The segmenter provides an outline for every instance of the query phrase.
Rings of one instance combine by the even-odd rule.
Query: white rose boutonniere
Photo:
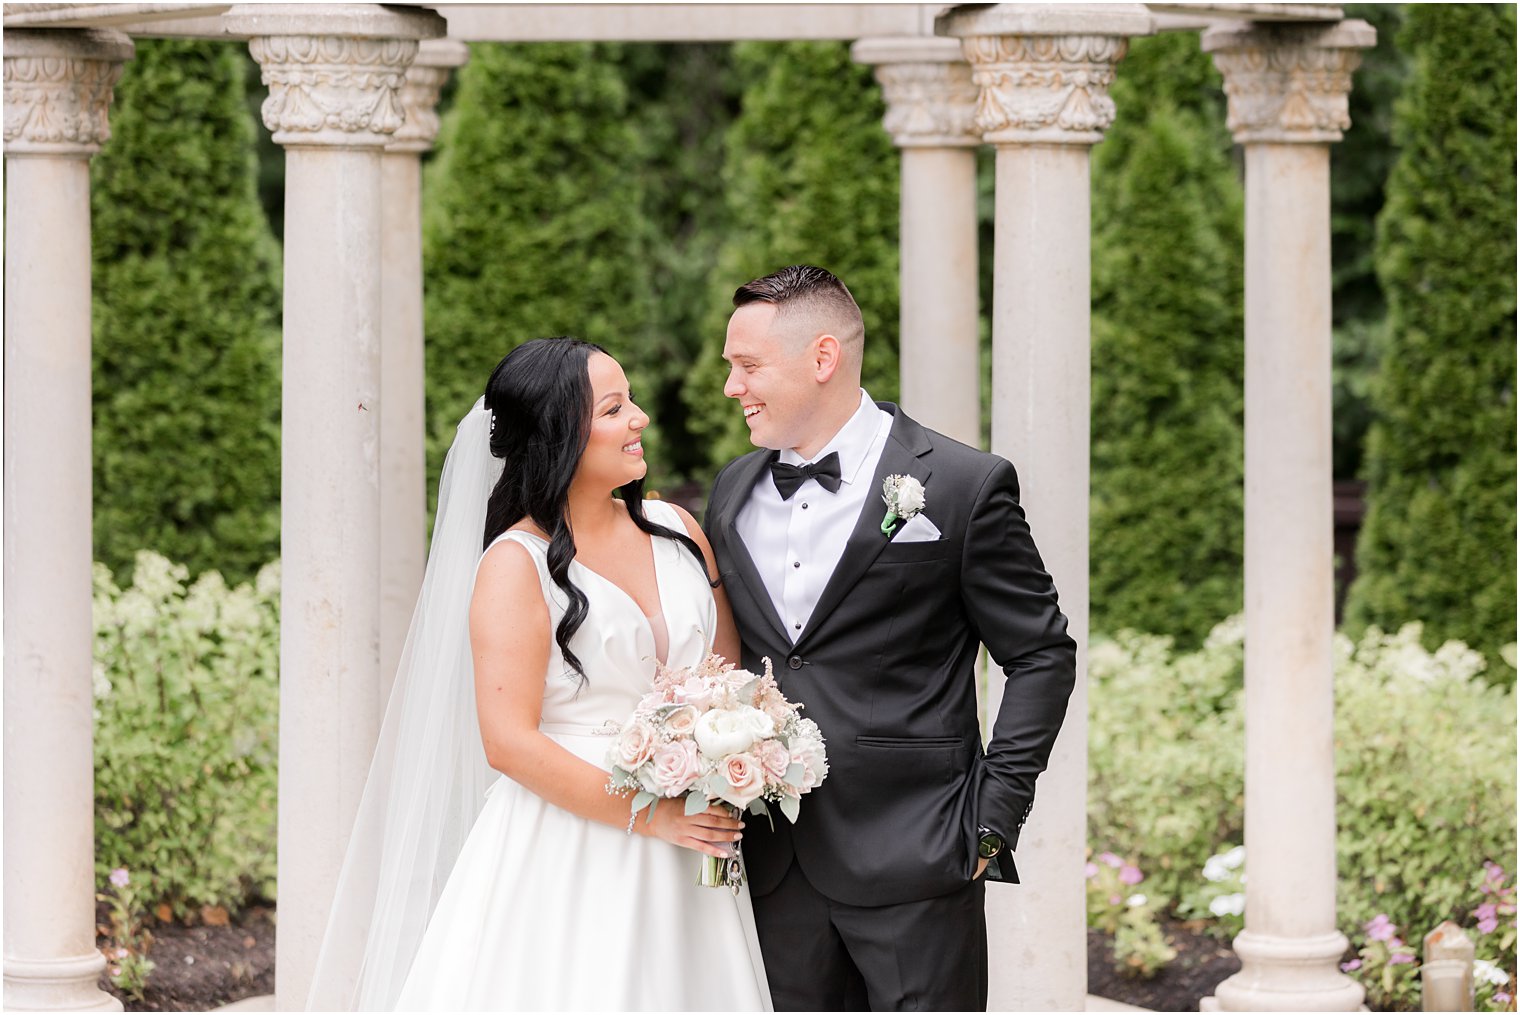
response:
[[[899,522],[907,522],[922,511],[926,502],[924,489],[921,483],[912,476],[900,475],[891,475],[885,478],[883,485],[883,499],[888,508],[879,529],[889,539]]]

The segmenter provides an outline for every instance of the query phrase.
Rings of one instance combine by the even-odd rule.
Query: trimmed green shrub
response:
[[[1393,634],[1370,628],[1359,641],[1335,638],[1338,897],[1339,924],[1355,944],[1368,938],[1363,925],[1383,913],[1415,940],[1447,917],[1467,926],[1478,940],[1479,955],[1514,970],[1514,935],[1475,927],[1474,909],[1486,900],[1480,888],[1485,861],[1505,862],[1516,850],[1516,735],[1514,691],[1488,684],[1484,656],[1455,642],[1432,653],[1423,648],[1418,624]],[[1132,858],[1147,875],[1136,891],[1184,905],[1184,915],[1200,916],[1197,898],[1237,875],[1220,855],[1243,840],[1243,623],[1236,617],[1215,629],[1197,652],[1176,654],[1167,639],[1129,633],[1093,644],[1090,653],[1089,842]],[[1228,912],[1218,913],[1221,929],[1233,927]]]
[[[897,399],[899,156],[881,124],[885,106],[870,69],[851,61],[847,44],[829,42],[742,43],[733,47],[743,88],[741,111],[727,134],[723,179],[727,208],[723,241],[711,277],[702,356],[692,369],[685,389],[692,430],[707,451],[708,477],[727,460],[752,449],[736,403],[721,394],[727,367],[721,356],[733,290],[747,281],[793,263],[812,263],[832,271],[845,282],[862,310],[867,338],[862,383],[876,400]]]
[[[147,550],[138,554],[131,585],[118,589],[107,566],[96,564],[94,595],[95,797],[96,873],[102,885],[112,868],[129,868],[138,900],[148,907],[165,902],[179,917],[200,906],[219,905],[233,910],[253,898],[274,899],[279,648],[279,564],[267,564],[252,583],[229,588],[217,572],[207,571],[187,587],[188,569]]]
[[[1515,25],[1513,8],[1465,4],[1409,7],[1400,41],[1413,60],[1413,73],[1398,105],[1395,132],[1402,151],[1388,184],[1387,204],[1379,220],[1378,271],[1390,305],[1381,370],[1372,391],[1376,413],[1366,452],[1369,509],[1356,552],[1360,575],[1350,591],[1346,617],[1353,628],[1423,620],[1427,646],[1457,638],[1490,654],[1516,637],[1515,182]]]
[[[1173,635],[1182,647],[1197,647],[1217,619],[1241,609],[1243,549],[1243,195],[1228,158],[1229,140],[1219,106],[1218,76],[1192,34],[1175,33],[1134,41],[1112,89],[1118,112],[1114,125],[1093,155],[1093,217],[1091,605],[1094,630],[1134,629]]]
[[[94,525],[96,556],[121,576],[141,547],[153,548],[198,572],[216,568],[235,580],[247,578],[279,552],[280,256],[257,202],[253,150],[256,130],[245,106],[243,62],[237,44],[142,39],[117,88],[111,114],[112,139],[92,161],[94,461]]]
[[[623,364],[637,397],[683,367],[653,328],[655,299],[649,262],[650,230],[641,213],[642,141],[631,123],[627,89],[617,65],[619,49],[588,44],[474,44],[470,62],[459,72],[454,104],[443,119],[435,157],[425,171],[424,238],[429,488],[431,497],[457,422],[482,393],[491,369],[506,352],[532,338],[567,333],[602,345]],[[651,463],[662,457],[651,448]]]

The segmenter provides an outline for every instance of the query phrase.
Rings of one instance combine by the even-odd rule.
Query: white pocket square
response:
[[[933,541],[941,538],[941,532],[926,515],[920,513],[905,523],[892,541],[900,543],[907,542]]]

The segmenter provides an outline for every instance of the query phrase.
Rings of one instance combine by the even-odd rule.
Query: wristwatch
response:
[[[1004,850],[1006,844],[1004,839],[1000,834],[985,826],[979,826],[978,855],[981,859],[991,860]]]

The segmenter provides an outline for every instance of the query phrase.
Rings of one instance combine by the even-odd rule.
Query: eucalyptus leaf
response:
[[[709,800],[705,795],[698,792],[690,792],[685,798],[685,808],[684,812],[688,816],[694,815],[706,810],[709,805]]]
[[[797,798],[789,796],[783,796],[779,803],[780,808],[789,822],[795,824],[800,810],[800,803]]]

